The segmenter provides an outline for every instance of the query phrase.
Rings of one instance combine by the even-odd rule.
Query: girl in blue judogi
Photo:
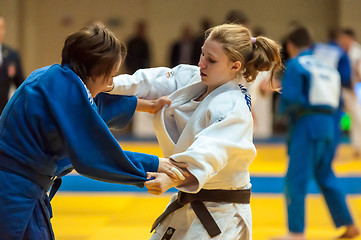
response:
[[[62,65],[57,64],[39,69],[33,72],[15,93],[5,108],[0,119],[0,231],[2,240],[13,239],[54,239],[50,219],[52,215],[50,200],[56,190],[50,192],[50,199],[47,194],[54,181],[59,187],[59,178],[67,173],[73,168],[81,174],[95,179],[110,182],[135,185],[141,187],[146,179],[146,172],[160,171],[175,176],[168,170],[172,166],[168,159],[160,159],[156,156],[139,153],[123,151],[107,127],[120,128],[127,125],[137,107],[147,111],[153,112],[170,102],[164,98],[149,102],[137,102],[136,97],[112,96],[101,92],[112,82],[112,78],[118,71],[125,54],[125,48],[111,32],[104,28],[94,25],[85,28],[71,35],[66,39],[62,53]],[[93,99],[99,93],[98,97]]]

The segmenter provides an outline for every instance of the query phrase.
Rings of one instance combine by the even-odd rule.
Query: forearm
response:
[[[149,110],[154,108],[154,102],[152,101],[141,99],[138,98],[137,102],[136,111],[141,112],[149,112]]]
[[[168,96],[165,96],[155,100],[148,100],[140,99],[138,98],[137,104],[136,111],[145,112],[147,112],[151,114],[154,114],[163,108],[164,105],[166,105],[170,106],[171,102],[171,100],[166,97]]]

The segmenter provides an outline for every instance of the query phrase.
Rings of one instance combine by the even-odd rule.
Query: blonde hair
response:
[[[259,35],[257,38],[252,38],[249,30],[244,26],[237,24],[222,24],[206,30],[206,39],[214,40],[220,43],[229,59],[234,62],[239,61],[242,63],[241,72],[247,82],[253,82],[256,78],[259,71],[271,71],[270,83],[272,87],[272,81],[274,74],[282,68],[282,64],[280,52],[281,46],[273,40]]]

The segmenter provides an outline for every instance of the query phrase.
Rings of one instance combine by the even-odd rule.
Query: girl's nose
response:
[[[198,66],[201,68],[205,68],[205,66],[204,57],[203,59],[201,55],[199,62],[198,61]]]

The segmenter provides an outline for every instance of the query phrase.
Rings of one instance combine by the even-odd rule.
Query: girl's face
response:
[[[223,84],[233,79],[237,76],[238,71],[240,70],[241,64],[239,61],[234,62],[233,63],[225,53],[220,43],[214,40],[207,38],[202,48],[202,51],[198,65],[200,68],[200,73],[203,84],[204,83],[208,86],[208,90],[212,91]]]
[[[108,76],[108,77],[104,75],[93,78],[88,80],[87,82],[87,86],[93,97],[94,97],[99,93],[108,89],[108,87],[112,85],[113,83],[113,77],[116,76],[119,71],[121,63],[122,62],[118,62],[114,67],[110,76]]]
[[[290,57],[293,58],[297,56],[299,52],[299,51],[295,44],[294,45],[291,41],[287,41],[286,46],[286,50]]]
[[[340,46],[346,51],[350,51],[349,50],[351,46],[353,41],[351,37],[345,34],[341,34],[337,37],[337,41]]]

